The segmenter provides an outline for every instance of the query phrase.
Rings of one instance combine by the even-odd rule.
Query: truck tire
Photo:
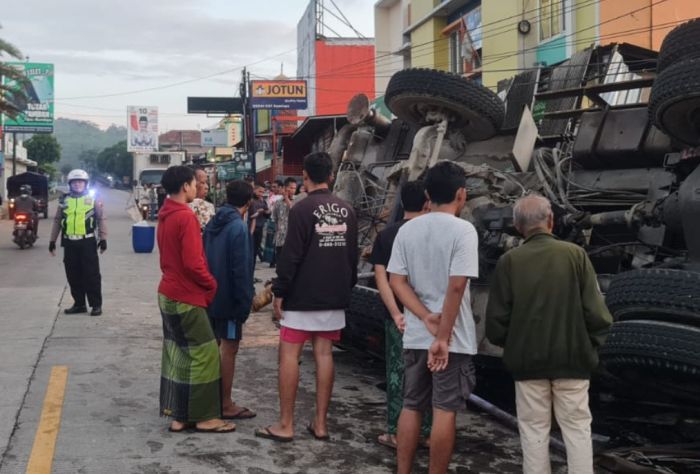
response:
[[[695,146],[700,145],[700,58],[696,59],[689,59],[671,66],[658,75],[653,85],[649,105],[649,117],[651,122],[668,135],[686,144]]]
[[[600,349],[600,360],[612,374],[628,369],[637,369],[648,370],[669,375],[696,377],[700,375],[700,328],[678,324],[655,321],[626,321],[614,323],[607,341]]]
[[[346,327],[342,330],[340,346],[349,350],[370,355],[382,360],[385,358],[384,348],[385,344],[384,325],[385,317],[387,317],[386,310],[376,289],[358,285],[353,288],[349,307],[346,312]]]
[[[612,280],[606,294],[606,303],[616,320],[650,319],[700,325],[700,273],[690,271],[666,269],[647,269],[630,271],[618,274]]]
[[[700,19],[695,18],[672,29],[663,40],[658,57],[656,72],[659,74],[672,65],[688,59],[696,58],[700,58],[700,50],[697,45],[700,44]]]
[[[386,90],[385,102],[390,110],[400,119],[422,126],[427,124],[426,111],[438,109],[447,112],[450,117],[450,126],[461,130],[468,140],[484,140],[490,138],[499,131],[504,120],[505,108],[503,103],[496,94],[484,86],[455,74],[431,69],[419,68],[401,70],[392,76]]]

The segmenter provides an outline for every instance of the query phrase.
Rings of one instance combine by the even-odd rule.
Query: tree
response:
[[[61,166],[60,171],[63,176],[68,175],[69,172],[72,171],[73,168],[74,167],[69,164],[65,164]]]
[[[14,45],[0,39],[0,78],[5,78],[0,83],[0,113],[4,114],[12,118],[14,118],[26,109],[27,101],[27,96],[25,90],[28,81],[24,74],[5,62],[4,57],[7,56],[20,60],[24,59],[21,53]]]
[[[39,170],[48,174],[55,173],[56,169],[51,163],[59,162],[61,153],[60,146],[55,137],[49,134],[36,134],[30,139],[24,142],[24,146],[27,150],[27,155],[29,159],[37,162]]]
[[[98,154],[96,159],[97,169],[102,172],[114,174],[119,180],[126,176],[131,177],[133,170],[133,160],[132,156],[127,150],[126,139],[110,147],[104,149]]]

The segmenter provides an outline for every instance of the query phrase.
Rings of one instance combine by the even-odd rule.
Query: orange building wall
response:
[[[375,80],[374,45],[338,45],[328,44],[323,40],[317,40],[316,45],[316,80],[315,84],[316,104],[316,115],[324,115],[345,114],[347,110],[347,105],[352,97],[359,93],[364,93],[372,100],[375,96]]]
[[[615,42],[628,42],[648,49],[658,50],[666,34],[678,24],[669,24],[670,23],[700,17],[700,0],[668,0],[662,3],[657,0],[616,0],[599,2],[600,14],[600,43],[605,44]],[[630,15],[629,11],[645,8]],[[622,15],[625,15],[622,19],[611,20]],[[639,30],[635,32],[627,32],[630,30]]]

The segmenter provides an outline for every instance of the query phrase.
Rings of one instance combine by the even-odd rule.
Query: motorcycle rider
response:
[[[30,185],[23,185],[19,187],[20,196],[15,199],[15,213],[26,213],[31,215],[32,228],[35,238],[38,238],[38,214],[39,208],[38,201],[32,197],[32,189]]]
[[[68,174],[69,192],[60,198],[58,210],[54,220],[49,247],[50,254],[55,256],[56,240],[60,231],[62,235],[61,244],[64,248],[64,266],[74,302],[73,306],[65,310],[65,314],[87,313],[85,301],[85,297],[92,308],[91,316],[98,316],[102,314],[101,279],[97,249],[102,253],[107,249],[105,220],[103,203],[89,194],[87,188],[89,176],[85,170],[75,169]]]

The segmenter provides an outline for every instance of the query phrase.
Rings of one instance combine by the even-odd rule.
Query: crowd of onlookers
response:
[[[164,330],[160,399],[161,413],[172,417],[170,431],[234,432],[232,420],[256,417],[254,410],[236,404],[231,398],[236,356],[253,300],[255,257],[275,265],[273,315],[279,322],[279,421],[256,431],[255,436],[286,443],[295,438],[294,409],[299,378],[299,359],[306,340],[311,342],[316,371],[316,410],[305,428],[316,440],[330,440],[327,417],[334,380],[332,348],[340,339],[357,274],[359,255],[356,217],[351,205],[331,194],[333,163],[326,153],[312,153],[304,159],[303,194],[297,194],[298,183],[292,179],[266,187],[242,179],[227,183],[225,203],[217,209],[207,201],[207,173],[182,166],[169,168],[161,181],[168,196],[159,214],[158,241],[162,274],[158,295]],[[387,310],[387,429],[377,441],[397,450],[398,473],[410,473],[418,445],[430,447],[430,473],[446,473],[455,443],[456,414],[465,409],[476,382],[473,357],[477,352],[476,325],[470,298],[470,282],[479,277],[478,231],[460,216],[468,199],[464,169],[444,160],[428,170],[423,180],[405,183],[400,190],[404,219],[386,226],[376,237],[370,260],[374,264],[376,285]],[[590,375],[597,365],[597,348],[602,344],[611,323],[591,263],[582,248],[556,239],[552,233],[554,218],[549,200],[532,194],[514,203],[514,225],[524,238],[523,245],[502,255],[491,277],[490,297],[486,311],[486,334],[491,342],[504,348],[503,362],[514,378],[524,473],[549,473],[549,434],[553,412],[563,433],[570,473],[593,473],[588,389]]]

